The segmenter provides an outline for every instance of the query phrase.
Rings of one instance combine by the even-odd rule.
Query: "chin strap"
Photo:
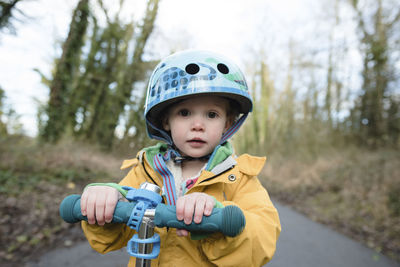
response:
[[[165,161],[169,161],[167,160],[171,159],[175,162],[173,163],[181,163],[184,161],[205,160],[209,160],[209,157],[210,159],[212,153],[209,154],[201,157],[182,156],[178,151],[178,149],[174,146],[176,145],[169,145],[168,149],[164,156],[163,157]]]
[[[210,154],[200,157],[181,156],[178,156],[172,157],[172,160],[176,163],[182,163],[184,161],[189,161],[200,160],[200,161],[204,160],[208,160],[211,156],[211,154]]]

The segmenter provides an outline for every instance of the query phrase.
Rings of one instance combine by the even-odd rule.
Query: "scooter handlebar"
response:
[[[185,229],[189,231],[210,233],[215,232],[220,232],[227,236],[232,237],[236,236],[241,233],[245,225],[245,218],[241,209],[236,206],[231,205],[223,208],[214,208],[210,216],[203,216],[201,223],[197,224],[193,222],[190,224],[186,224],[182,221],[177,220],[176,215],[176,207],[162,204],[159,204],[156,208],[154,223],[159,227],[170,227],[180,229]]]
[[[87,217],[82,215],[80,206],[80,202],[81,196],[74,194],[75,195],[70,195],[65,198],[61,203],[59,209],[60,215],[65,222],[70,223],[75,223],[83,220],[87,222]],[[125,202],[119,201],[117,203],[111,223],[127,223],[129,219],[133,209],[136,203],[134,202]]]
[[[182,221],[177,220],[176,215],[176,207],[163,204],[158,204],[155,211],[154,223],[158,227],[171,227],[196,232],[210,233],[215,232],[220,232],[227,236],[232,237],[236,236],[242,232],[245,226],[245,218],[241,209],[236,206],[227,206],[223,208],[214,208],[212,214],[209,216],[203,216],[201,223],[197,224],[193,222],[190,224],[186,224]],[[80,195],[70,195],[65,198],[60,205],[60,215],[67,223],[75,223],[83,220],[87,221],[87,217],[82,215],[80,207]],[[112,223],[127,223],[136,204],[135,202],[125,202],[119,201],[116,206],[113,217]]]

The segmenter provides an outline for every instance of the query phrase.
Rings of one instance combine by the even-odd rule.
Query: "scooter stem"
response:
[[[138,236],[139,239],[146,239],[150,238],[154,236],[154,224],[151,218],[147,217],[145,213],[139,229]],[[141,254],[149,254],[151,253],[153,248],[153,244],[151,243],[139,243],[138,246],[138,253]],[[136,258],[136,267],[150,267],[151,265],[151,259]]]

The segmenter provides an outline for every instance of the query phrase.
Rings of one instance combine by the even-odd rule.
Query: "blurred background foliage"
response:
[[[286,47],[281,47],[286,57],[281,59],[280,65],[285,65],[279,78],[272,70],[277,67],[269,63],[268,41],[264,46],[256,45],[250,50],[256,56],[248,58],[246,72],[255,104],[252,118],[243,132],[238,145],[244,151],[259,148],[269,151],[301,144],[312,150],[320,146],[320,142],[356,143],[361,146],[376,147],[383,145],[398,146],[400,129],[399,106],[399,35],[400,13],[395,1],[353,1],[333,0],[327,2],[331,11],[325,19],[328,26],[323,30],[324,36],[317,39],[325,38],[324,47],[307,47],[299,40],[290,39]],[[119,10],[111,15],[101,1],[79,1],[73,13],[67,37],[62,45],[62,55],[54,60],[53,77],[47,77],[38,70],[44,84],[49,87],[49,101],[38,110],[39,124],[39,136],[42,141],[54,143],[65,137],[92,142],[109,150],[122,143],[130,143],[138,148],[146,143],[143,119],[141,115],[145,94],[143,85],[158,60],[145,61],[145,48],[153,29],[160,1],[148,1],[143,20],[126,22],[119,18],[125,2],[120,0]],[[343,8],[348,12],[352,12],[352,20],[357,26],[353,34],[358,43],[358,52],[362,62],[361,73],[356,74],[359,81],[359,89],[354,87],[352,70],[346,68],[349,56],[348,37],[341,32],[348,21],[342,20]],[[13,29],[13,14],[17,9],[19,1],[1,1],[1,29]],[[94,6],[102,10],[103,14],[92,12]],[[97,23],[102,18],[106,23]]]
[[[397,1],[385,0],[326,0],[326,16],[314,24],[324,23],[325,27],[316,36],[312,46],[305,40],[290,38],[286,45],[280,45],[280,57],[278,63],[271,60],[271,54],[277,53],[271,44],[274,33],[259,31],[264,39],[250,48],[244,69],[255,105],[253,112],[233,141],[238,152],[265,155],[270,159],[260,178],[273,197],[291,205],[314,219],[331,225],[337,229],[396,259],[400,259],[400,109],[400,52],[400,7]],[[60,183],[72,188],[71,184],[85,184],[91,180],[115,176],[116,159],[134,156],[137,150],[151,143],[146,134],[143,116],[146,84],[151,71],[159,59],[146,59],[146,47],[154,29],[160,0],[148,0],[143,19],[126,22],[119,17],[125,1],[119,1],[119,9],[112,15],[101,0],[80,0],[73,11],[68,34],[62,45],[62,55],[54,59],[52,77],[46,77],[40,70],[36,70],[49,90],[49,100],[37,109],[39,137],[31,138],[23,135],[18,117],[12,107],[5,104],[4,88],[0,88],[0,192],[12,197],[22,190],[30,190],[43,181]],[[3,34],[15,33],[14,22],[19,5],[24,5],[24,0],[0,1],[0,29]],[[361,61],[361,71],[356,74],[349,64],[352,59]],[[178,48],[189,48],[186,43],[169,44],[171,54]],[[12,252],[25,247],[19,243],[2,257],[12,257]],[[356,41],[357,55],[349,48]],[[349,33],[349,20],[357,26]],[[94,6],[103,12],[93,12]]]

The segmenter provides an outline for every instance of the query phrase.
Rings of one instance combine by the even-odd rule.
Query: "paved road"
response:
[[[400,263],[395,262],[324,226],[309,220],[309,219],[285,206],[275,203],[280,215],[283,231],[278,242],[277,251],[274,258],[267,267],[339,267],[343,266],[348,267],[400,267]],[[50,252],[45,255],[37,262],[28,263],[26,267],[87,267],[91,266],[102,267],[109,267],[126,266],[128,260],[128,256],[125,249],[113,252],[105,255],[101,255],[93,251],[86,242],[76,244],[71,248],[58,249]]]
[[[275,205],[279,212],[282,226],[282,233],[279,239],[275,256],[267,267],[284,267],[288,266],[305,267],[377,267],[390,267],[395,266],[399,267],[400,263],[396,263],[366,247],[330,229],[325,226],[314,222],[285,206],[283,206],[275,202]]]

